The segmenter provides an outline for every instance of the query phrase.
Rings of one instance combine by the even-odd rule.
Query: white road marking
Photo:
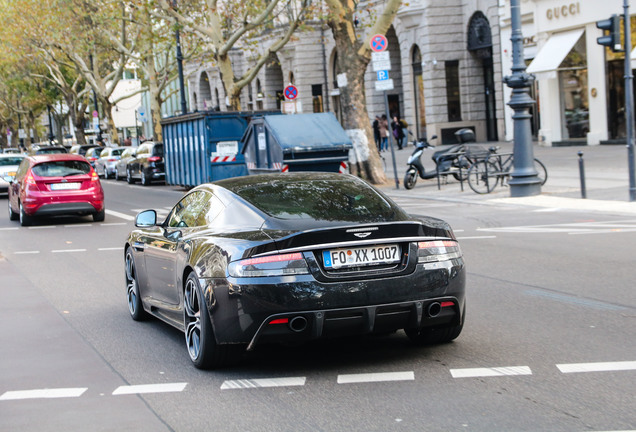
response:
[[[117,217],[126,220],[131,221],[135,220],[135,217],[122,213],[111,210],[106,209],[105,212],[107,214],[111,216]]]
[[[362,383],[375,382],[402,381],[414,380],[414,371],[406,371],[404,372],[396,372],[374,373],[348,374],[338,375],[336,383],[341,384]]]
[[[57,226],[53,226],[47,225],[49,226],[42,226],[28,227],[29,230],[48,229],[52,229],[57,228]]]
[[[489,228],[478,228],[477,231],[496,232],[521,233],[566,233],[571,235],[575,234],[620,233],[632,232],[636,231],[636,220],[623,220],[621,221],[596,221],[572,223],[545,225],[536,225]]]
[[[111,247],[109,248],[98,248],[98,251],[117,251],[115,250],[123,251],[123,247]]]
[[[599,372],[611,371],[615,371],[636,370],[636,361],[621,361],[617,362],[607,362],[587,363],[565,364],[556,364],[557,368],[563,373]]]
[[[271,378],[253,379],[231,380],[226,380],[221,386],[220,390],[235,389],[262,388],[271,387],[305,386],[306,377],[288,377],[286,378]]]
[[[84,249],[68,249],[64,250],[52,250],[51,253],[64,253],[81,252],[85,252],[88,250]]]
[[[496,238],[496,236],[473,236],[469,237],[457,237],[457,240],[461,240],[478,239],[489,239]]]
[[[155,393],[176,392],[180,392],[184,390],[188,383],[166,383],[164,384],[133,385],[126,386],[122,386],[118,387],[115,391],[113,391],[112,395],[123,395],[138,394]]]
[[[80,397],[88,388],[59,388],[57,389],[42,389],[18,391],[6,391],[0,398],[0,400],[12,400],[29,399],[52,398],[59,398]]]
[[[485,377],[507,376],[522,375],[532,375],[530,368],[526,366],[515,366],[513,367],[505,367],[483,368],[450,369],[450,371],[453,378],[462,378]]]
[[[94,225],[90,224],[71,224],[67,225],[64,225],[65,228],[69,228],[84,227],[91,227]]]
[[[99,225],[102,226],[115,226],[128,225],[125,223],[103,223]]]
[[[13,253],[16,255],[29,254],[38,254],[41,252],[39,251],[18,251]]]
[[[18,230],[20,228],[16,227],[9,227],[5,228],[0,228],[0,232],[1,231]]]

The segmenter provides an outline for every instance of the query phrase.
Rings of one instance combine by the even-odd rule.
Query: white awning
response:
[[[555,71],[566,57],[582,35],[585,29],[577,29],[551,35],[548,40],[540,49],[537,55],[528,67],[526,72],[531,73],[540,74],[546,72]]]

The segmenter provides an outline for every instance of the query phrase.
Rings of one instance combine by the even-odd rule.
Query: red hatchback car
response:
[[[92,215],[94,222],[102,222],[105,217],[104,194],[99,178],[86,159],[82,156],[71,154],[50,154],[25,157],[17,170],[15,178],[10,182],[8,197],[8,212],[11,220],[20,219],[21,226],[30,225],[35,217],[42,216],[65,215]]]

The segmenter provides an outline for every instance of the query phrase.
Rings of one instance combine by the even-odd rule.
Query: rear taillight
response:
[[[434,241],[430,241],[418,242],[418,262],[423,263],[445,261],[458,258],[461,258],[462,254],[458,242],[451,240],[436,240]]]
[[[115,162],[119,159],[114,158],[110,158],[106,161],[111,162]]]
[[[33,175],[29,172],[27,176],[26,175],[25,183],[28,185],[36,185],[35,179],[34,179]]]
[[[161,161],[161,157],[159,156],[152,156],[148,158],[148,161],[151,162],[157,162]]]
[[[301,253],[290,253],[253,258],[237,261],[230,263],[228,267],[228,272],[231,277],[253,277],[278,276],[308,274],[309,272],[305,259]]]
[[[91,170],[91,182],[99,181],[99,177],[97,173],[92,169]]]

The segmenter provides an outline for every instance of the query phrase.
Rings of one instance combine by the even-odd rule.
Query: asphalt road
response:
[[[0,216],[0,430],[15,431],[209,430],[242,431],[612,431],[636,429],[634,390],[636,382],[636,294],[634,288],[633,244],[636,240],[636,217],[569,210],[425,199],[403,191],[392,194],[410,213],[440,217],[450,222],[459,238],[468,267],[467,322],[460,337],[454,343],[426,348],[412,348],[402,331],[389,336],[328,341],[299,346],[261,346],[233,368],[204,372],[191,367],[182,334],[157,320],[135,323],[128,315],[123,278],[123,243],[137,211],[152,207],[165,215],[184,190],[162,185],[144,187],[109,180],[103,182],[107,199],[107,215],[104,223],[94,223],[88,218],[54,218],[26,229]]]

